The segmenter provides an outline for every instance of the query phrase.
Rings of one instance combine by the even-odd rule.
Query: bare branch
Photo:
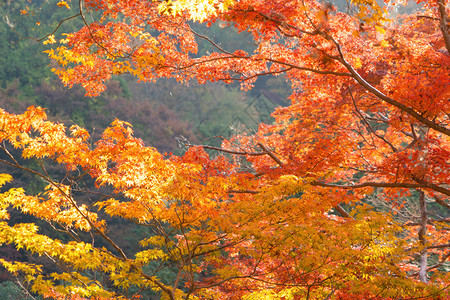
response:
[[[415,176],[412,176],[412,179],[420,184],[424,185],[424,187],[431,189],[432,189],[448,196],[450,196],[450,190],[433,183],[427,182]]]
[[[450,252],[448,253],[442,257],[442,259],[436,264],[427,268],[427,272],[434,269],[438,268],[444,264],[450,256]],[[413,275],[417,275],[415,276],[419,275],[419,272],[412,274]]]
[[[427,246],[428,249],[439,249],[450,248],[450,244],[440,244],[442,245]]]
[[[340,215],[345,218],[350,218],[350,216],[347,211],[338,204],[338,205],[335,206],[334,209],[339,212]]]
[[[382,136],[376,133],[370,124],[362,114],[358,107],[357,108],[356,102],[351,91],[349,91],[353,104],[357,113],[366,125],[369,130],[377,137],[386,143],[390,146],[393,152],[398,152],[397,148],[394,146]]]
[[[449,209],[450,209],[450,205],[446,203],[446,202],[436,195],[433,196],[433,197],[436,201],[439,204]]]
[[[396,183],[374,182],[366,182],[358,184],[350,185],[342,185],[325,183],[323,182],[314,181],[308,184],[315,186],[346,189],[354,189],[367,187],[396,188],[424,188],[428,187],[427,185],[418,183]]]
[[[286,62],[273,59],[269,58],[264,58],[265,61],[269,61],[278,64],[285,66],[286,66],[303,71],[307,71],[318,74],[327,75],[331,75],[348,77],[352,77],[352,73],[342,72],[338,72],[327,70],[319,70],[311,68],[303,67],[299,66]]]
[[[258,146],[262,148],[264,152],[268,155],[281,167],[283,167],[284,164],[281,161],[281,160],[276,157],[274,153],[269,150],[266,146],[260,143],[258,143]]]
[[[427,283],[427,248],[426,244],[427,240],[426,238],[427,224],[427,219],[428,217],[425,197],[425,193],[422,191],[420,191],[419,202],[421,217],[421,224],[418,233],[418,237],[419,241],[424,248],[422,250],[420,254],[420,265],[419,278],[421,282]]]
[[[38,39],[35,40],[38,42],[42,41],[46,38],[54,34],[59,28],[63,23],[74,18],[81,16],[81,12],[79,13],[74,15],[67,18],[61,20],[58,25],[57,25],[53,31]]]
[[[447,23],[446,7],[445,6],[444,0],[437,0],[438,5],[438,9],[440,17],[440,29],[443,35],[443,36],[448,53],[450,54],[450,42],[449,27]]]
[[[26,295],[28,297],[34,300],[36,300],[36,299],[20,281],[17,277],[17,280],[15,282],[21,289]]]
[[[187,25],[192,33],[196,36],[207,41],[220,51],[220,52],[225,53],[229,55],[232,55],[232,53],[228,51],[227,51],[221,47],[216,43],[213,41],[208,37],[204,35],[200,34],[193,30],[189,24]]]
[[[229,190],[228,193],[234,194],[232,193],[239,194],[256,194],[260,193],[258,191],[246,190]]]
[[[185,144],[186,147],[201,147],[205,149],[215,150],[218,151],[222,152],[236,155],[251,156],[258,156],[267,155],[267,153],[265,152],[254,152],[238,151],[227,149],[219,147],[210,146],[206,145],[199,145]]]

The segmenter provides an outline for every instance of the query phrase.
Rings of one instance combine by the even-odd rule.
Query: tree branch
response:
[[[424,191],[420,191],[419,202],[421,217],[421,223],[420,228],[418,232],[418,237],[419,241],[424,247],[421,252],[419,262],[420,260],[420,265],[419,278],[421,282],[427,283],[427,248],[426,244],[427,240],[426,238],[427,224],[427,217],[428,219],[425,195]]]
[[[425,184],[415,183],[396,183],[374,182],[366,182],[358,184],[350,185],[344,185],[332,184],[316,181],[312,181],[309,185],[315,186],[328,187],[332,188],[353,189],[368,187],[402,188],[425,188],[429,187]]]
[[[433,197],[436,201],[439,204],[449,209],[450,209],[450,205],[448,204],[443,200],[436,195],[433,196]]]
[[[445,5],[444,0],[437,0],[439,14],[440,16],[440,29],[443,35],[443,36],[448,53],[450,54],[450,41],[449,28],[447,24],[446,8]]]
[[[251,156],[258,156],[267,155],[267,153],[265,152],[254,152],[238,151],[227,149],[225,149],[220,147],[216,147],[207,145],[199,145],[185,144],[186,147],[201,147],[205,149],[215,150],[218,151],[222,152],[236,155]]]
[[[389,145],[394,153],[399,151],[397,149],[392,143],[391,143],[384,138],[384,137],[377,134],[370,124],[363,115],[357,106],[356,102],[351,91],[349,91],[353,104],[357,113],[366,125],[369,130],[370,131],[377,137]]]
[[[340,45],[330,36],[328,36],[330,40],[334,43],[339,53],[340,61],[347,69],[351,73],[353,78],[362,86],[368,91],[376,96],[383,101],[396,107],[405,112],[420,122],[435,130],[444,134],[450,137],[450,129],[446,127],[440,125],[434,122],[429,120],[418,113],[413,109],[387,96],[374,87],[364,79],[359,74],[345,59]]]
[[[59,28],[63,23],[71,19],[81,16],[81,12],[78,12],[80,13],[74,15],[61,20],[58,25],[57,25],[53,31],[38,39],[36,39],[37,42],[41,42],[42,41],[49,36],[54,34]]]
[[[68,201],[75,209],[88,224],[114,248],[118,251],[124,261],[128,259],[127,257],[121,248],[99,228],[98,228],[86,214],[82,212],[75,200],[62,189],[59,184],[55,182],[48,176],[46,176],[36,171],[23,166],[18,163],[9,152],[5,147],[0,147],[14,160],[15,164],[2,159],[0,161],[1,162],[16,168],[36,175],[56,188]]]
[[[258,146],[262,148],[264,152],[268,155],[281,167],[285,166],[284,165],[281,161],[281,160],[276,157],[273,152],[269,150],[266,146],[261,143],[258,143]]]
[[[446,188],[440,186],[436,184],[427,182],[415,176],[412,176],[412,179],[420,184],[422,184],[424,187],[432,189],[448,196],[450,196],[450,190]]]
[[[345,218],[349,218],[351,217],[348,213],[348,212],[343,208],[339,204],[335,206],[334,209],[339,212],[340,215]]]

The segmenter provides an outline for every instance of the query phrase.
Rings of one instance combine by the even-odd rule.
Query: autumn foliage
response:
[[[52,34],[45,42],[53,45],[47,54],[60,65],[54,71],[68,87],[80,83],[89,96],[100,94],[111,76],[128,72],[144,82],[166,77],[184,81],[241,81],[243,89],[250,89],[259,75],[284,75],[292,85],[291,105],[274,110],[274,124],[260,124],[256,133],[241,132],[222,142],[222,147],[185,143],[187,150],[183,156],[163,155],[134,136],[131,125],[116,119],[95,144],[86,130],[47,121],[44,108],[30,107],[22,116],[1,111],[0,122],[3,157],[0,162],[32,173],[48,185],[39,195],[27,195],[22,188],[9,189],[0,195],[0,241],[48,258],[61,268],[59,272],[47,273],[37,264],[1,259],[2,265],[14,274],[23,276],[33,292],[58,299],[110,299],[135,298],[148,289],[158,292],[162,299],[448,299],[448,281],[450,185],[449,163],[450,151],[450,54],[449,9],[444,0],[421,1],[416,13],[402,16],[390,15],[373,1],[353,1],[351,13],[342,13],[333,6],[313,0],[218,0],[143,1],[139,0],[58,1],[59,9],[71,8],[85,26],[57,41]],[[191,29],[189,21],[228,24],[252,34],[256,46],[253,54],[240,50],[231,52]],[[120,218],[151,229],[153,233],[140,241],[141,251],[129,254],[117,244],[108,222]],[[65,242],[40,233],[37,224],[7,222],[12,208],[43,220],[65,235]],[[54,179],[45,169],[49,160],[65,167],[65,175]],[[197,40],[207,40],[217,51],[197,56]],[[21,150],[23,159],[35,159],[34,168],[23,163],[9,151],[13,147]],[[161,275],[167,268],[176,268],[176,275],[169,280]],[[2,185],[13,179],[4,173],[0,178]],[[88,200],[77,200],[80,194],[89,194]],[[94,180],[95,188],[85,184]]]

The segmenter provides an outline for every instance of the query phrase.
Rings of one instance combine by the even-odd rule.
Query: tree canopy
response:
[[[41,9],[52,9],[51,4],[74,13],[60,22],[81,19],[82,27],[59,37],[50,32],[43,40],[50,58],[59,64],[52,69],[66,86],[82,85],[89,97],[100,94],[113,75],[132,74],[142,82],[172,77],[182,83],[216,81],[241,82],[243,90],[251,89],[258,76],[284,75],[293,88],[289,106],[275,108],[273,124],[260,124],[256,132],[241,131],[223,141],[220,147],[184,141],[185,155],[162,154],[134,136],[131,124],[116,119],[94,143],[87,130],[75,125],[66,130],[63,124],[47,121],[45,109],[33,106],[20,115],[0,111],[1,163],[29,172],[48,186],[39,195],[28,195],[22,188],[12,188],[0,194],[0,242],[47,258],[60,268],[52,273],[31,262],[1,259],[2,266],[26,280],[31,292],[58,299],[133,299],[150,289],[165,299],[446,299],[449,295],[448,281],[450,185],[449,167],[450,147],[450,100],[449,77],[450,57],[449,6],[444,0],[417,1],[417,12],[401,16],[385,10],[399,5],[392,0],[384,9],[373,0],[353,1],[343,13],[330,4],[312,0],[182,0],[164,1],[120,0],[39,1]],[[235,27],[252,35],[254,48],[229,50],[218,41],[193,29],[192,22]],[[149,229],[149,235],[140,241],[141,251],[129,254],[115,240],[112,222],[117,218]],[[64,239],[42,234],[35,223],[8,221],[12,208],[50,224]],[[55,179],[46,169],[55,163],[64,166],[64,174]],[[199,41],[211,44],[213,51],[197,54]],[[0,175],[1,185],[13,180],[10,175]],[[168,269],[175,270],[173,277],[163,276]],[[35,160],[31,167],[22,160]],[[15,157],[19,148],[22,158]]]

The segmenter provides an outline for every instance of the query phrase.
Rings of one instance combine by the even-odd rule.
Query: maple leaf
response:
[[[50,37],[49,35],[45,41],[43,41],[44,46],[45,45],[50,44],[52,44],[56,43],[55,37],[54,35],[50,35]]]
[[[448,75],[450,43],[448,32],[439,28],[434,21],[444,24],[448,14],[442,0],[424,5],[422,14],[406,16],[399,22],[386,22],[385,11],[374,1],[352,1],[357,15],[337,11],[333,6],[316,1],[272,0],[217,1],[203,0],[153,1],[131,0],[85,1],[86,10],[97,10],[100,19],[77,31],[69,33],[59,46],[46,51],[62,67],[54,70],[67,86],[82,84],[88,96],[100,94],[113,74],[131,73],[143,82],[165,77],[180,80],[243,82],[243,89],[250,89],[258,76],[283,74],[293,87],[290,105],[274,109],[272,124],[262,124],[252,133],[237,134],[224,141],[221,146],[191,145],[184,155],[166,158],[134,136],[131,124],[116,119],[93,145],[86,130],[72,125],[69,137],[63,125],[47,121],[43,108],[31,107],[21,116],[0,111],[1,148],[9,159],[2,162],[38,176],[49,185],[43,194],[28,197],[23,189],[12,189],[0,195],[1,218],[7,219],[9,206],[58,227],[67,238],[66,244],[41,234],[35,224],[0,222],[0,242],[41,255],[47,255],[67,265],[68,272],[48,276],[32,265],[2,261],[12,272],[25,272],[37,293],[59,297],[115,297],[108,286],[85,274],[102,274],[118,290],[151,289],[170,299],[192,296],[207,299],[315,298],[367,299],[372,298],[397,299],[400,290],[405,297],[448,297],[448,272],[441,268],[448,258],[448,235],[445,230],[446,219],[427,207],[432,203],[448,210],[450,140]],[[191,29],[189,21],[233,23],[236,29],[252,35],[256,51],[230,50]],[[139,243],[144,248],[131,257],[115,240],[111,217],[154,229],[155,235],[143,238]],[[25,158],[34,158],[40,167],[35,170],[21,164],[8,149],[10,143]],[[45,169],[47,159],[63,165],[66,174],[54,180]],[[210,43],[215,52],[197,56],[196,36]],[[175,279],[166,281],[159,278],[171,265],[176,267]],[[107,248],[82,237],[81,231],[102,239]],[[96,187],[83,189],[87,175],[93,178]],[[77,198],[82,191],[91,195],[89,205]],[[11,178],[1,174],[0,183],[6,183]],[[428,265],[429,257],[437,258],[436,265]],[[52,34],[44,43],[56,43]],[[64,0],[57,5],[69,8]]]
[[[71,9],[70,8],[69,4],[65,1],[59,1],[57,4],[58,7],[66,7],[67,9]]]

